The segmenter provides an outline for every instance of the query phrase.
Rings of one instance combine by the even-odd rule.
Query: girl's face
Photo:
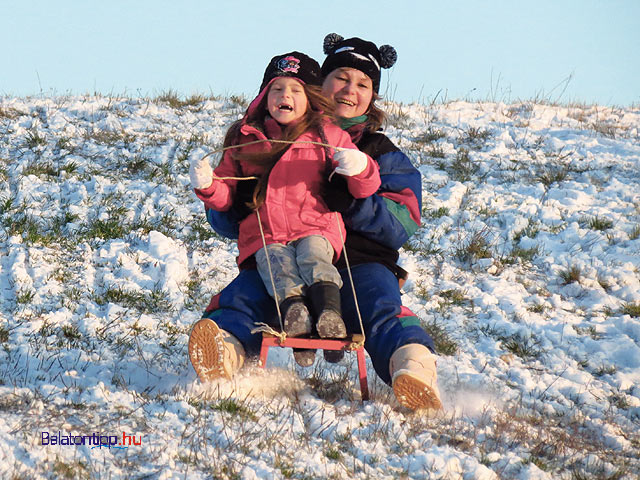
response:
[[[336,107],[335,112],[336,115],[344,118],[352,118],[365,114],[371,103],[373,96],[373,86],[370,77],[359,70],[352,68],[342,67],[333,71],[325,78],[322,88],[322,92],[325,97],[334,101]]]
[[[308,101],[302,84],[296,79],[289,77],[280,77],[273,81],[270,87],[267,99],[267,109],[272,118],[282,125],[287,125],[300,119],[306,113],[308,106]]]

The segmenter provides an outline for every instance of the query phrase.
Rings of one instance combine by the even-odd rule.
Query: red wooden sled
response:
[[[260,365],[263,369],[267,364],[268,349],[271,347],[282,347],[331,350],[349,350],[352,344],[362,342],[363,336],[359,334],[352,335],[351,338],[341,339],[299,338],[292,338],[288,337],[283,341],[271,334],[263,332],[263,336],[260,355]],[[360,346],[355,349],[357,356],[357,360],[362,401],[367,401],[369,396],[364,347]]]

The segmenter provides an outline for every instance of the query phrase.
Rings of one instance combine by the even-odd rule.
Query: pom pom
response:
[[[330,33],[325,36],[323,44],[323,51],[327,56],[332,52],[338,43],[345,39],[337,33]]]
[[[389,68],[393,66],[397,60],[397,53],[394,47],[387,45],[382,45],[379,50],[381,57],[381,68]]]

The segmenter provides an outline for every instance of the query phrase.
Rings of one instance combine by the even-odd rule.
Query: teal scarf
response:
[[[366,122],[367,118],[368,118],[367,115],[363,115],[359,116],[350,118],[346,118],[340,117],[339,120],[339,126],[344,130],[346,130],[351,127],[355,125],[357,125]]]

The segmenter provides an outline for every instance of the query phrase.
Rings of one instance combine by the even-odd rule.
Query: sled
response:
[[[301,338],[293,338],[287,337],[283,342],[278,337],[268,333],[263,333],[263,337],[260,354],[260,367],[265,368],[266,366],[269,347],[284,347],[310,349],[337,350],[351,350],[356,352],[362,401],[367,401],[369,396],[365,357],[363,342],[363,336],[360,334],[355,334],[344,339]],[[352,350],[352,346],[357,343],[358,347]]]

